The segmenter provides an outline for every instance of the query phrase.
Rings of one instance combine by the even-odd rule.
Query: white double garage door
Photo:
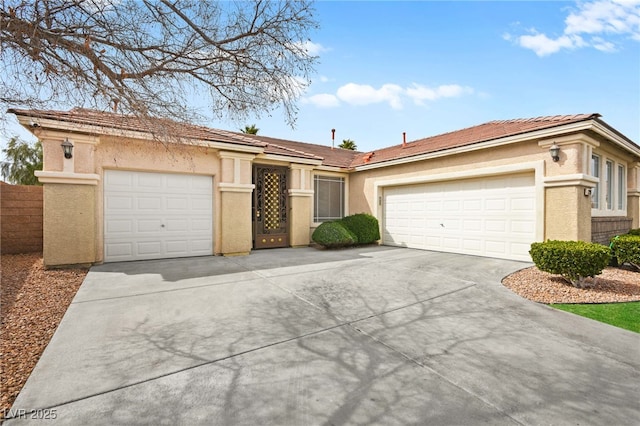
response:
[[[105,170],[104,178],[104,262],[111,262],[208,255],[213,253],[213,188],[211,176],[156,173],[114,170]]]
[[[383,243],[389,245],[526,261],[531,261],[529,254],[530,244],[536,240],[536,196],[534,174],[523,174],[386,187],[383,191]]]

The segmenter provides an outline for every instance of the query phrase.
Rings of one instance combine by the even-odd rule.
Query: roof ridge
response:
[[[266,146],[267,146],[271,145],[284,150],[297,153],[305,156],[312,157],[318,159],[323,159],[325,158],[314,154],[298,150],[280,145],[275,143],[263,142],[261,142],[266,144]]]
[[[598,118],[602,115],[596,113],[592,113],[588,114],[580,114],[560,115],[542,116],[526,118],[520,118],[500,120],[493,120],[482,124],[491,124],[514,123],[539,122],[540,121],[562,121],[579,119]]]
[[[486,125],[497,124],[520,123],[543,121],[563,121],[581,118],[585,119],[602,117],[597,113],[592,113],[590,114],[557,115],[551,116],[542,116],[530,118],[522,118],[499,120],[494,120],[446,132],[417,139],[407,142],[408,144],[443,136],[461,132],[471,129]],[[398,144],[390,146],[391,147],[399,146],[403,144]],[[385,147],[380,149],[385,149],[389,147]]]

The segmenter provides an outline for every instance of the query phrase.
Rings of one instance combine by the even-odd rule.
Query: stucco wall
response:
[[[45,210],[44,219],[43,252],[44,263],[46,267],[79,264],[90,264],[96,261],[95,239],[96,219],[96,186],[48,183],[44,185],[44,206]]]
[[[220,252],[226,255],[237,255],[248,254],[252,249],[251,192],[222,192],[219,215],[222,222],[221,237],[221,247]]]
[[[591,203],[590,198],[584,195],[584,191],[580,187],[570,186],[560,187],[547,188],[545,192],[545,240],[572,240],[591,241],[591,215],[590,217]]]

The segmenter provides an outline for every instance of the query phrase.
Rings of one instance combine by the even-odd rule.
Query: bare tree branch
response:
[[[293,125],[297,110],[295,102],[309,81],[316,59],[308,54],[303,47],[312,29],[318,28],[308,1],[246,1],[224,2],[183,0],[0,0],[0,62],[4,71],[0,74],[0,102],[4,107],[43,108],[79,106],[149,117],[160,117],[183,121],[194,120],[203,101],[212,116],[239,119],[255,117],[281,107],[289,124]]]

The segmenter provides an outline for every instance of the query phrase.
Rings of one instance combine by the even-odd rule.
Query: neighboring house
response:
[[[367,153],[168,122],[152,135],[138,118],[83,109],[65,111],[9,110],[43,142],[44,170],[36,174],[44,185],[44,262],[48,266],[219,254],[227,255],[246,254],[253,249],[309,245],[311,232],[319,223],[359,212],[371,213],[379,219],[383,244],[528,261],[531,242],[554,239],[608,242],[608,237],[640,225],[640,147],[593,114],[496,121]],[[70,159],[63,155],[62,143],[74,145]],[[560,148],[555,162],[550,153],[551,147]],[[171,135],[161,139],[159,131]]]

